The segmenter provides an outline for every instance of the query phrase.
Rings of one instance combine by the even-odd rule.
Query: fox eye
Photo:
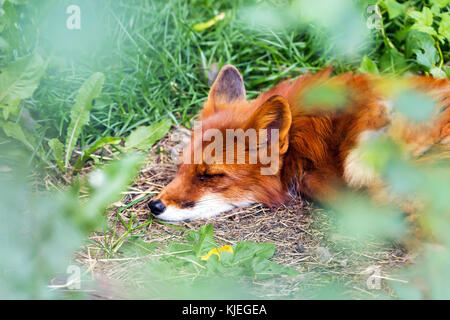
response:
[[[199,180],[201,181],[205,181],[205,180],[213,178],[218,177],[224,176],[224,174],[202,174],[198,176]]]
[[[200,181],[204,181],[208,179],[213,177],[213,175],[203,174],[201,175],[199,175],[199,179]]]

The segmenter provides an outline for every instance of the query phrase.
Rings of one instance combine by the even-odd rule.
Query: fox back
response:
[[[189,143],[183,151],[176,176],[149,205],[153,214],[166,221],[177,221],[211,217],[238,207],[244,207],[254,203],[262,203],[271,207],[278,206],[293,196],[306,197],[322,201],[332,198],[340,187],[347,186],[354,188],[381,188],[383,183],[375,172],[365,165],[358,147],[373,136],[386,135],[395,140],[401,141],[414,156],[419,157],[437,143],[448,149],[450,141],[450,82],[445,79],[434,79],[430,77],[418,77],[401,80],[393,80],[371,75],[347,73],[332,78],[330,67],[315,74],[309,74],[281,82],[272,89],[259,95],[256,99],[248,102],[242,76],[235,67],[228,65],[221,70],[212,86],[200,115],[200,122],[195,126]],[[418,90],[429,96],[436,102],[433,114],[427,121],[411,122],[392,108],[392,95],[387,89],[394,81],[403,87]],[[330,88],[344,93],[345,99],[336,99],[336,105],[330,109],[324,101],[310,99],[310,91],[320,92],[324,88]]]

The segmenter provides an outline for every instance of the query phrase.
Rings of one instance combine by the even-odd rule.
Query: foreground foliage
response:
[[[169,1],[54,1],[0,0],[0,234],[1,298],[60,298],[59,292],[48,290],[49,281],[56,273],[65,273],[73,252],[83,245],[90,231],[108,230],[103,214],[133,180],[142,158],[133,154],[124,158],[123,153],[137,150],[146,152],[170,130],[172,124],[189,126],[203,100],[217,67],[231,62],[239,67],[248,83],[250,97],[281,79],[333,65],[337,73],[353,70],[372,73],[419,73],[442,77],[449,77],[450,8],[448,0],[318,1]],[[413,266],[399,270],[399,277],[407,282],[388,281],[398,298],[450,298],[449,205],[450,183],[448,159],[424,166],[416,165],[398,142],[376,139],[368,142],[365,152],[367,164],[387,179],[392,194],[420,199],[423,204],[418,225],[427,232],[432,231],[431,243],[417,248],[421,255]],[[252,297],[251,280],[263,280],[274,277],[295,277],[296,271],[271,261],[275,248],[272,244],[241,242],[231,247],[218,246],[215,241],[212,226],[208,224],[197,231],[189,230],[183,243],[172,243],[162,250],[162,257],[148,262],[141,277],[154,291],[141,293],[150,297],[173,297],[176,291],[188,298],[194,283],[198,297],[221,297],[223,285],[230,287],[230,296],[237,292],[246,297]],[[364,243],[369,235],[382,240],[401,240],[412,228],[396,207],[376,207],[369,198],[345,192],[330,208],[336,215],[340,232]],[[132,215],[128,224],[121,221],[127,231],[112,242],[111,247],[103,246],[107,259],[119,255],[141,257],[155,249],[135,235],[146,226],[135,226]],[[426,99],[414,92],[403,92],[397,96],[394,107],[411,119],[420,121],[428,117]],[[80,3],[85,19],[80,33],[71,33],[65,29],[65,4]],[[322,99],[332,107],[340,107],[341,95],[334,88],[319,88],[309,96]],[[92,160],[95,167],[103,167],[106,150],[110,158],[122,158],[103,169],[94,169],[86,180],[76,175]],[[57,181],[70,176],[63,192],[48,179],[45,187],[41,179],[48,171]],[[340,283],[325,289],[328,297],[340,297]],[[181,275],[186,280],[179,291],[172,278]],[[116,212],[116,219],[130,207],[130,203]],[[29,166],[46,170],[30,171]],[[173,290],[167,290],[167,283],[173,284]]]

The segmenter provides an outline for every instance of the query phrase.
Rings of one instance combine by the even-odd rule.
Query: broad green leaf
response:
[[[404,4],[399,3],[395,0],[383,0],[384,4],[385,4],[388,11],[389,17],[389,19],[393,19],[397,17],[406,13],[406,9],[404,5]]]
[[[440,35],[441,35],[444,37],[450,42],[450,13],[447,12],[447,13],[441,15],[442,20],[441,20],[438,31]]]
[[[436,36],[438,35],[436,31],[433,27],[429,26],[419,25],[421,24],[416,24],[412,26],[412,29],[425,33],[430,34],[428,35]]]
[[[83,127],[89,122],[90,115],[90,111],[92,108],[92,101],[100,94],[104,81],[104,75],[101,73],[95,73],[88,79],[86,81],[79,90],[75,103],[72,107],[70,115],[71,121],[67,130],[65,164],[66,168],[69,164],[69,161]]]
[[[120,143],[121,142],[121,138],[108,136],[109,137],[104,137],[100,139],[93,144],[86,150],[83,153],[77,160],[75,166],[76,169],[78,169],[89,159],[90,159],[92,154],[108,145],[116,145]]]
[[[445,72],[441,69],[437,67],[435,67],[430,70],[431,75],[436,78],[443,78],[441,79],[447,78],[447,76]]]
[[[0,103],[5,104],[13,104],[20,100],[30,97],[36,89],[45,70],[47,65],[38,54],[33,54],[28,56],[20,58],[7,66],[0,75]]]
[[[439,54],[437,50],[434,45],[434,43],[432,44],[428,42],[423,44],[423,46],[419,49],[413,51],[416,55],[417,62],[422,65],[430,69],[439,61]]]
[[[63,151],[64,146],[63,145],[57,138],[52,138],[48,143],[48,144],[52,151],[54,160],[55,160],[62,171],[64,168],[63,162],[64,160],[64,149]]]
[[[434,42],[433,38],[429,35],[418,31],[416,30],[411,30],[408,34],[406,38],[405,47],[405,53],[407,58],[414,58],[415,56],[415,51],[419,51],[423,48],[427,48],[432,47],[434,46]]]
[[[171,121],[169,119],[165,119],[157,123],[150,126],[143,126],[139,127],[132,132],[125,140],[125,146],[128,150],[133,148],[145,151],[149,150],[154,144],[166,135],[169,130],[171,125]]]
[[[435,4],[431,6],[431,10],[434,16],[436,16],[440,15],[441,9],[438,5]]]
[[[361,63],[359,70],[360,72],[364,73],[368,73],[379,74],[379,71],[377,66],[376,63],[371,60],[366,56],[364,56]]]
[[[13,102],[8,105],[0,105],[0,109],[2,109],[3,117],[4,120],[8,120],[11,114],[12,115],[17,116],[22,109],[25,112],[22,114],[22,118],[24,117],[24,113],[28,111],[27,110],[20,107],[20,104],[21,100],[19,99]]]
[[[269,260],[274,254],[276,245],[268,243],[259,243],[246,241],[238,243],[232,247],[228,245],[219,248],[214,240],[213,227],[211,223],[200,227],[200,231],[190,230],[186,238],[189,243],[170,243],[166,250],[169,254],[161,259],[167,263],[166,268],[178,273],[190,273],[196,276],[217,276],[227,278],[235,278],[241,276],[249,276],[261,278],[267,278],[279,275],[294,275],[298,274],[297,270],[283,266]],[[201,269],[198,268],[199,265],[204,267]]]
[[[413,11],[409,12],[409,16],[413,18],[415,21],[414,25],[411,28],[419,31],[433,36],[437,36],[437,34],[436,30],[432,27],[433,23],[433,13],[430,9],[425,6],[424,6],[421,12],[417,11]]]
[[[430,0],[431,3],[434,4],[438,5],[441,8],[443,8],[447,6],[448,5],[450,5],[450,0]]]
[[[404,56],[395,49],[389,49],[384,52],[379,61],[380,69],[385,72],[401,72],[405,71],[408,67],[408,65]]]
[[[31,136],[25,133],[25,131],[21,128],[19,124],[11,122],[7,122],[1,125],[1,126],[6,135],[15,139],[21,142],[32,150],[34,150],[34,142]]]
[[[251,265],[255,276],[261,279],[265,279],[273,277],[279,275],[284,275],[293,276],[298,275],[298,271],[290,267],[279,264],[261,257],[256,257],[252,260]]]
[[[276,246],[274,244],[266,243],[259,243],[246,241],[242,241],[237,244],[234,248],[233,263],[238,263],[245,262],[252,258],[257,257],[268,259],[274,255]]]
[[[421,12],[415,10],[408,13],[411,18],[413,18],[418,26],[427,26],[431,27],[433,23],[433,14],[429,8],[425,6],[424,6]]]
[[[195,230],[190,231],[186,239],[191,242],[193,245],[192,249],[198,257],[202,256],[212,249],[217,247],[213,234],[213,224],[209,224],[204,226],[201,226],[199,231],[193,231]]]

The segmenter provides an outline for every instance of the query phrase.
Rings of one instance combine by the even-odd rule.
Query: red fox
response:
[[[402,139],[413,154],[419,156],[436,143],[448,146],[450,142],[450,80],[427,77],[414,77],[403,80],[410,87],[430,94],[437,101],[434,115],[425,123],[410,123],[392,108],[392,103],[381,88],[386,85],[385,79],[374,75],[347,73],[332,77],[330,67],[315,74],[306,74],[295,79],[283,81],[270,90],[259,95],[256,99],[248,102],[242,76],[234,66],[228,65],[222,68],[212,86],[200,115],[201,125],[195,128],[189,144],[185,149],[176,176],[149,205],[151,212],[161,220],[173,222],[211,217],[238,207],[244,207],[254,203],[261,203],[272,207],[280,205],[293,196],[305,197],[324,202],[334,195],[339,186],[349,186],[355,188],[380,186],[378,175],[364,165],[357,151],[358,146],[372,136],[381,135]],[[319,105],[305,107],[306,92],[313,87],[325,83],[344,88],[348,94],[344,108],[326,110]],[[258,136],[255,143],[250,130],[266,133]],[[225,142],[217,144],[219,137],[228,137]],[[242,137],[236,134],[228,139],[230,132],[240,132]],[[264,158],[259,152],[264,149],[267,153]],[[262,170],[269,168],[273,170],[264,174]],[[257,160],[251,158],[256,150]],[[275,166],[268,162],[277,162]]]

